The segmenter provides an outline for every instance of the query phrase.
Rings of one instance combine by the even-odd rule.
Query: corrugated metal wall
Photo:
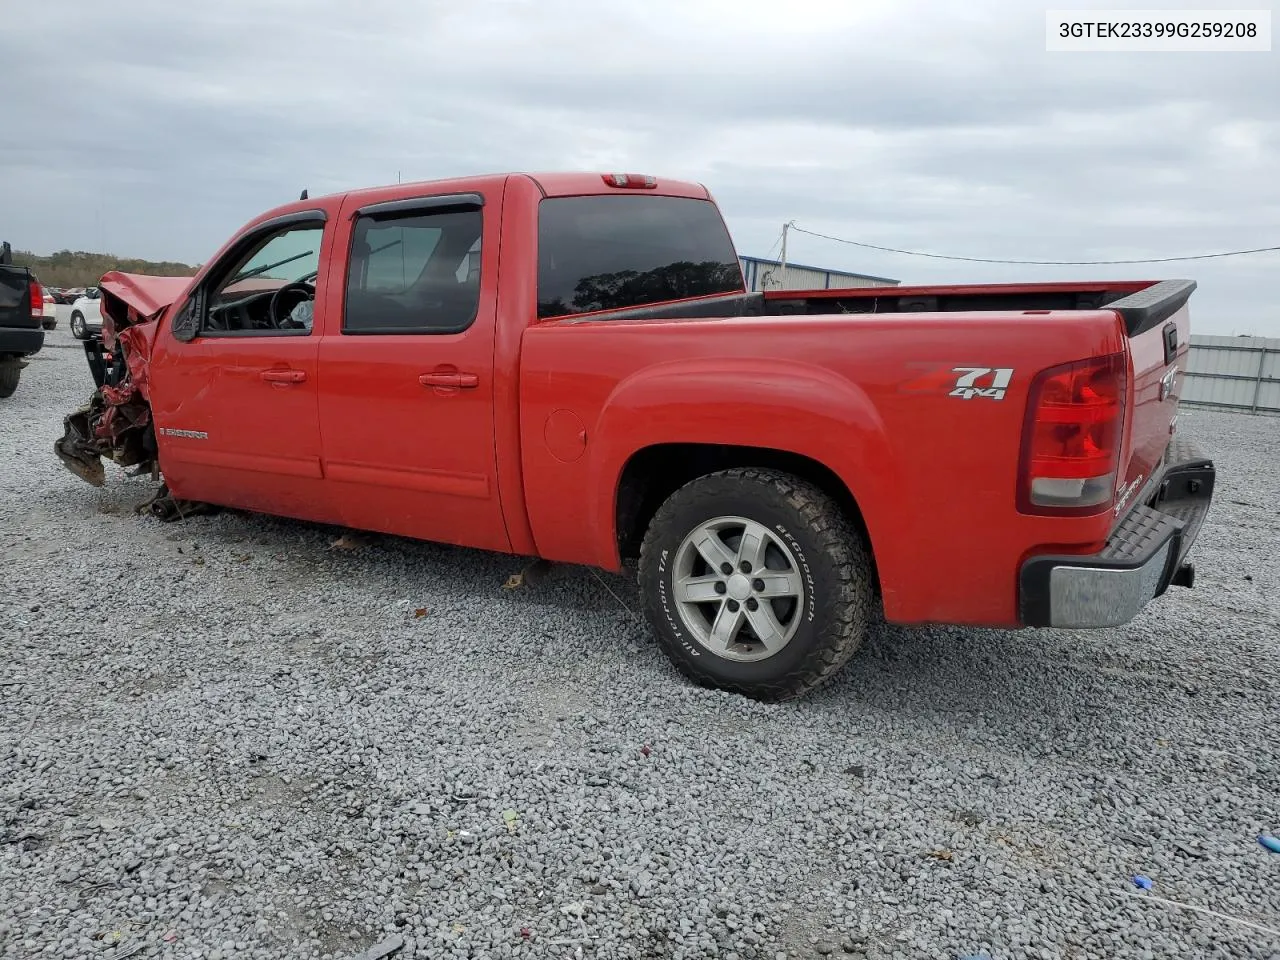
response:
[[[1186,382],[1180,400],[1187,405],[1274,415],[1280,414],[1280,339],[1200,335],[1192,335],[1187,364]]]
[[[780,266],[771,262],[743,256],[741,260],[747,289],[751,291],[760,291],[766,289],[779,290],[841,289],[897,285],[897,280],[849,274],[834,270],[829,271],[809,267],[792,265],[787,265],[785,286],[781,285],[782,273]]]

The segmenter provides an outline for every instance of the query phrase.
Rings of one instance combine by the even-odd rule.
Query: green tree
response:
[[[14,265],[28,267],[43,285],[62,288],[95,286],[103,275],[112,271],[157,276],[193,276],[199,267],[177,262],[164,261],[159,262],[84,251],[64,250],[45,256],[36,255],[28,251],[14,250],[12,256]]]

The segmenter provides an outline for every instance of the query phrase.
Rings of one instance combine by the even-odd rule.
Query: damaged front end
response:
[[[149,472],[158,477],[155,437],[148,403],[128,376],[127,369],[123,376],[118,373],[116,363],[111,365],[87,404],[64,418],[64,436],[55,442],[55,452],[70,471],[95,487],[105,484],[104,457],[125,468],[137,467],[139,472]],[[97,367],[106,367],[112,357],[98,343]],[[123,354],[117,350],[113,358],[123,361]],[[90,348],[87,344],[91,366],[95,365]]]
[[[133,468],[133,475],[150,472],[153,477],[159,478],[158,452],[150,404],[148,370],[151,347],[159,318],[190,282],[189,278],[162,278],[113,273],[103,276],[101,286],[102,337],[85,341],[86,355],[96,389],[87,404],[64,418],[64,435],[54,443],[55,454],[72,473],[94,486],[105,485],[104,459],[126,468]]]

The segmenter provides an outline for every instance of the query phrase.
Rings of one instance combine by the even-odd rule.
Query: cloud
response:
[[[969,256],[1072,260],[1174,255],[1280,243],[1280,109],[1271,54],[1046,54],[1043,9],[1013,0],[939,3],[859,2],[583,4],[580,0],[474,0],[468,3],[310,0],[184,4],[122,0],[112,5],[46,4],[25,8],[23,36],[0,37],[0,58],[13,82],[0,137],[5,240],[36,249],[90,248],[164,259],[203,260],[246,220],[308,188],[313,195],[381,183],[515,169],[628,169],[699,180],[717,195],[742,253],[767,253],[786,219],[831,235],[885,245]],[[790,254],[799,261],[922,282],[1188,276],[1200,281],[1192,320],[1201,332],[1280,334],[1280,314],[1271,292],[1280,255],[1179,264],[1061,268],[964,264],[883,254],[796,234]]]

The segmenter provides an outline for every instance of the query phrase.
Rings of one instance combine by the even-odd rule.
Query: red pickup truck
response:
[[[728,229],[704,186],[631,174],[499,175],[381,187],[290,203],[249,222],[192,280],[109,274],[102,279],[103,343],[88,343],[98,388],[87,406],[68,417],[56,452],[77,475],[101,485],[104,459],[163,474],[162,503],[206,503],[619,571],[635,558],[647,616],[662,647],[691,680],[766,700],[799,696],[843,666],[878,616],[897,623],[1092,628],[1123,624],[1172,584],[1191,586],[1194,569],[1185,561],[1213,495],[1214,464],[1174,437],[1180,379],[1188,349],[1190,280],[747,292]]]

